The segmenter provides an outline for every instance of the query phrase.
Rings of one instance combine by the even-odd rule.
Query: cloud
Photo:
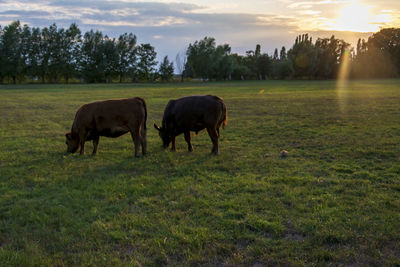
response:
[[[288,8],[310,8],[317,5],[321,5],[336,4],[344,4],[349,2],[349,0],[321,0],[323,1],[318,0],[316,1],[312,1],[294,2],[288,5]]]

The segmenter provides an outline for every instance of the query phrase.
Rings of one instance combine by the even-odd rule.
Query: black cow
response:
[[[165,109],[161,128],[154,122],[154,126],[158,131],[163,143],[164,148],[167,148],[172,141],[172,150],[176,151],[176,136],[177,136],[183,133],[188,146],[189,152],[193,151],[193,147],[191,143],[191,138],[190,131],[194,131],[196,134],[200,131],[206,128],[213,144],[212,153],[218,155],[219,151],[219,147],[218,140],[220,135],[219,131],[220,125],[223,129],[227,123],[227,115],[226,106],[223,100],[217,96],[209,95],[203,96],[191,96],[185,97],[175,100],[170,100]]]

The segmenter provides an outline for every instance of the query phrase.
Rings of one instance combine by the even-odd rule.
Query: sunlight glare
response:
[[[346,50],[343,55],[340,68],[339,70],[337,86],[337,93],[339,104],[340,109],[342,113],[346,112],[347,103],[347,99],[348,81],[350,69],[349,70],[350,56],[350,51]]]
[[[351,3],[345,6],[340,10],[337,18],[331,26],[332,29],[342,31],[365,32],[374,32],[379,31],[379,24],[389,23],[390,19],[390,14],[372,14],[372,8],[366,5],[362,4],[357,1],[352,1]]]

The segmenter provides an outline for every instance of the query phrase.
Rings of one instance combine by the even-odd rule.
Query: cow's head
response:
[[[64,136],[66,136],[67,152],[71,153],[75,153],[77,150],[79,146],[79,143],[78,136],[74,135],[70,132],[69,132]]]
[[[167,132],[166,128],[162,126],[162,127],[157,126],[156,122],[155,124],[154,122],[154,127],[159,133],[159,135],[162,140],[164,149],[168,147],[172,140],[169,133]]]

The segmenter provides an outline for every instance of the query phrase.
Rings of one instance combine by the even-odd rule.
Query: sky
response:
[[[26,0],[0,0],[0,26],[5,26],[16,20],[31,27],[47,27],[55,22],[58,27],[68,28],[71,23],[76,23],[82,32],[97,30],[111,37],[117,37],[125,32],[136,34],[139,43],[149,43],[155,47],[159,60],[165,56],[174,61],[177,53],[183,53],[188,45],[207,36],[216,38],[217,44],[230,44],[233,53],[243,54],[248,50],[254,50],[257,44],[261,45],[262,52],[272,54],[275,48],[280,49],[283,45],[288,49],[292,46],[297,35],[307,33],[315,39],[334,36],[356,45],[358,38],[366,38],[381,28],[400,27],[400,0],[306,0],[302,1],[288,0],[164,0],[143,1],[117,0],[63,0],[59,1],[45,0],[30,1]]]

